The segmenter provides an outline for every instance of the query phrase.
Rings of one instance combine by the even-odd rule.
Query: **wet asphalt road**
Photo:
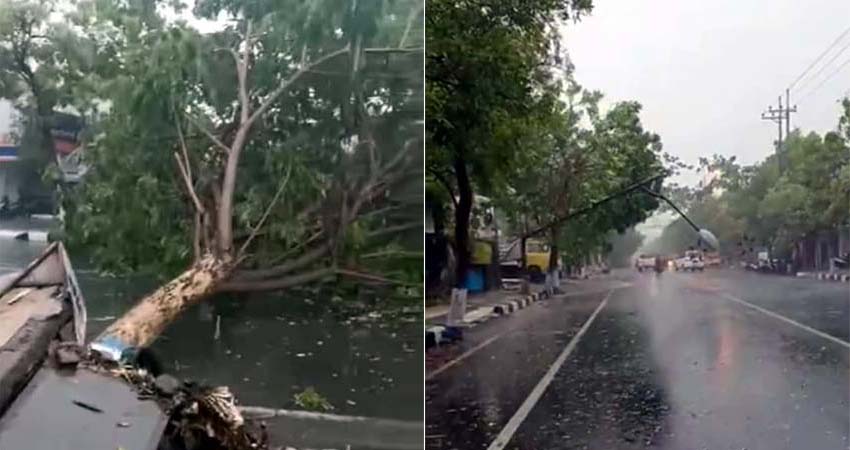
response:
[[[847,284],[761,275],[734,271],[710,271],[696,274],[668,273],[661,275],[621,272],[607,280],[595,280],[565,287],[571,295],[541,302],[508,317],[495,319],[470,330],[462,345],[428,356],[429,377],[426,384],[426,448],[431,449],[487,449],[502,432],[507,449],[750,449],[850,449],[850,288]],[[608,300],[560,367],[552,365],[609,292]],[[462,355],[463,359],[437,375],[430,375],[438,368]],[[539,382],[551,368],[553,376],[548,384]],[[539,383],[538,397],[533,401],[528,397]],[[784,320],[756,308],[780,315]]]

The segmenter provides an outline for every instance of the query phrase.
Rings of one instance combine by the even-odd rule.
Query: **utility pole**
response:
[[[778,139],[776,145],[777,162],[779,167],[779,172],[782,173],[784,169],[784,164],[782,151],[783,149],[783,120],[786,124],[786,131],[790,135],[790,113],[796,112],[796,105],[793,109],[789,107],[790,97],[790,92],[786,89],[786,107],[783,107],[781,94],[778,98],[778,108],[775,109],[769,106],[767,111],[762,113],[761,119],[765,120],[769,120],[778,124]]]
[[[791,127],[790,126],[790,115],[792,112],[796,112],[796,105],[791,109],[790,96],[790,89],[786,89],[786,112],[785,116],[786,120],[786,136],[790,136]]]

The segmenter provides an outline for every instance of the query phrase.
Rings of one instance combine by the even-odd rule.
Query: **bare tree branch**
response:
[[[261,280],[274,277],[278,277],[290,273],[308,266],[314,263],[329,253],[329,247],[326,243],[304,253],[299,257],[274,267],[252,270],[241,270],[234,275],[234,281],[244,282]]]
[[[240,155],[247,141],[252,125],[270,106],[281,94],[311,68],[348,51],[347,46],[341,50],[333,52],[318,59],[309,65],[299,69],[276,88],[261,104],[257,109],[246,118],[245,113],[249,111],[247,103],[242,109],[242,116],[239,127],[230,147],[221,188],[222,196],[217,218],[218,240],[219,249],[227,254],[232,250],[233,241],[232,220],[232,213],[233,197],[236,185],[237,171]],[[243,63],[246,71],[248,53],[246,49],[244,53],[246,59]]]
[[[179,143],[182,151],[183,161],[185,168],[190,184],[194,185],[193,177],[191,167],[190,161],[188,155],[188,151],[186,143],[184,136],[182,132],[182,128],[180,124],[180,120],[176,113],[172,97],[172,106]]]
[[[446,190],[448,194],[455,209],[458,208],[458,202],[456,198],[453,190],[447,179],[440,173],[430,168],[426,168],[426,171],[432,175]]]
[[[262,291],[279,290],[319,280],[334,275],[337,271],[331,267],[324,267],[318,269],[293,275],[278,279],[261,281],[234,281],[223,283],[217,290],[220,292],[241,292]]]
[[[388,235],[389,234],[394,234],[403,231],[423,227],[422,221],[414,221],[398,225],[387,227],[371,232],[366,235],[367,238],[374,238]]]
[[[196,211],[203,212],[204,208],[199,199],[195,191],[191,181],[190,177],[187,172],[187,169],[184,165],[178,153],[174,152],[173,154],[176,161],[183,180],[186,186],[188,192],[194,204]]]
[[[363,272],[346,269],[338,269],[335,273],[345,276],[381,283],[386,284],[391,284],[405,286],[420,286],[420,283],[413,283],[392,279],[366,272]]]
[[[364,218],[368,217],[377,216],[403,209],[406,206],[399,204],[392,205],[381,208],[368,211],[359,215],[360,218]]]
[[[385,54],[402,53],[400,54],[409,53],[413,53],[425,51],[423,47],[401,48],[396,48],[390,47],[388,48],[369,48],[363,49],[363,52],[369,54]]]
[[[240,62],[239,58],[239,54],[234,50],[231,48],[217,48],[212,50],[215,52],[223,52],[227,53],[233,57],[235,65],[238,66]]]
[[[422,1],[417,8],[411,10],[408,16],[406,26],[404,30],[403,34],[398,45],[399,48],[403,48],[409,35],[414,20],[420,13],[424,6],[424,0]]]
[[[270,213],[289,181],[291,173],[292,165],[290,165],[287,170],[285,177],[257,224],[253,228],[250,235],[243,244],[238,252],[237,263],[241,260],[245,251],[256,236],[258,231],[262,227]]]
[[[245,125],[249,119],[250,111],[250,103],[247,86],[247,74],[249,62],[251,45],[251,22],[249,19],[246,23],[246,31],[244,41],[243,53],[241,59],[236,66],[238,82],[238,91],[240,102],[240,127]]]
[[[225,151],[225,153],[230,153],[230,148],[219,140],[213,133],[208,130],[203,126],[189,113],[185,113],[189,121],[197,128],[201,131],[217,146]]]
[[[393,257],[406,258],[422,258],[424,254],[420,251],[407,251],[390,250],[384,251],[375,252],[364,254],[359,256],[360,259],[366,259],[389,258]]]
[[[330,53],[310,63],[309,65],[303,66],[283,82],[263,100],[261,104],[253,113],[248,120],[249,125],[266,111],[277,98],[281,95],[296,81],[313,68],[329,60],[346,53],[349,51],[349,46],[346,46],[341,49]]]
[[[196,209],[194,216],[194,229],[193,240],[194,260],[197,264],[201,257],[202,237],[203,230],[202,229],[202,212],[197,210]]]

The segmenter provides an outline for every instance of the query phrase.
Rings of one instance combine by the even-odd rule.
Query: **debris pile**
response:
[[[269,450],[268,436],[263,422],[244,419],[238,408],[235,397],[226,386],[211,387],[188,381],[182,381],[168,374],[156,373],[137,364],[134,358],[119,363],[103,358],[95,351],[90,352],[71,343],[62,343],[55,346],[52,351],[53,359],[58,367],[73,370],[90,370],[119,378],[134,387],[139,399],[156,401],[170,418],[160,445],[162,450]]]

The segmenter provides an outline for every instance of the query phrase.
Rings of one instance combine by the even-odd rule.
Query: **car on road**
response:
[[[655,269],[657,262],[658,257],[655,255],[648,255],[642,254],[638,256],[635,262],[635,266],[638,271],[641,272],[645,270],[651,270]]]
[[[722,265],[722,259],[719,254],[720,253],[714,252],[706,252],[704,256],[704,263],[706,267],[718,267]]]
[[[705,267],[704,259],[701,252],[693,250],[688,250],[683,257],[677,259],[674,266],[676,271],[703,271]]]

